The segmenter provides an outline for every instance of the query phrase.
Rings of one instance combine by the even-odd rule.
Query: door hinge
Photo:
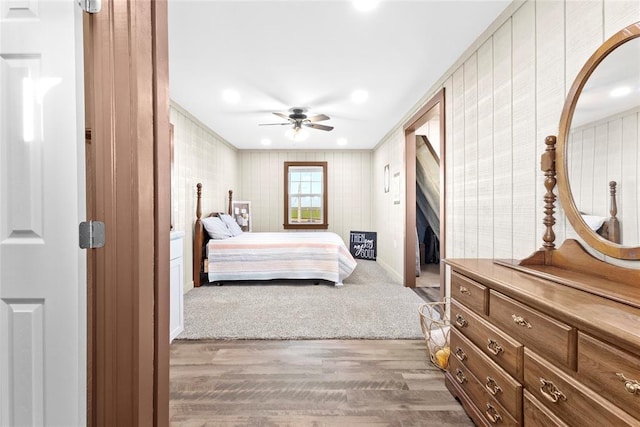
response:
[[[104,246],[105,242],[105,223],[98,221],[86,221],[79,224],[79,245],[81,249],[94,248],[100,248]]]
[[[78,0],[78,3],[82,10],[88,13],[96,13],[100,12],[101,8],[101,0]]]

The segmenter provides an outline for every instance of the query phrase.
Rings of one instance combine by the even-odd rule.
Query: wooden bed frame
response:
[[[617,184],[616,181],[612,181],[609,183],[610,195],[610,217],[606,220],[602,226],[597,232],[600,236],[614,243],[620,244],[620,225],[617,216],[616,188]]]
[[[193,273],[194,287],[198,287],[209,282],[208,275],[205,268],[206,252],[206,246],[210,238],[208,234],[205,230],[201,220],[202,216],[201,202],[202,188],[202,183],[197,183],[196,217],[193,240]],[[228,214],[231,214],[232,210],[232,190],[229,189]],[[207,217],[218,216],[217,212],[207,214]]]

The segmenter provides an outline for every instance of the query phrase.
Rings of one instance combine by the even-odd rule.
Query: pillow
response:
[[[597,231],[603,224],[606,220],[608,218],[597,216],[591,215],[587,215],[583,214],[582,217],[585,222],[592,230]]]
[[[233,217],[227,214],[219,214],[219,215],[221,219],[226,225],[231,232],[233,236],[237,236],[241,234],[243,232],[241,228]]]
[[[212,239],[225,239],[233,236],[232,232],[229,229],[226,225],[220,218],[216,217],[206,217],[201,220],[202,224],[209,235]]]

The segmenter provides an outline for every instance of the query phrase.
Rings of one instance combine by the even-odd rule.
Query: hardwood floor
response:
[[[273,341],[230,340],[226,341],[175,341],[171,346],[171,426],[473,426],[461,406],[444,387],[443,373],[429,362],[424,340],[365,340]]]

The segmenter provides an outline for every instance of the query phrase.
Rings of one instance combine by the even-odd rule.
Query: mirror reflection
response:
[[[605,238],[612,214],[617,217],[619,224],[619,243],[625,246],[640,246],[640,229],[639,218],[640,196],[638,184],[640,177],[639,167],[640,161],[640,38],[635,38],[621,45],[609,54],[596,68],[586,83],[577,102],[569,133],[567,152],[567,161],[569,184],[574,201],[586,224]],[[616,182],[616,195],[613,201],[610,192],[610,182]]]

